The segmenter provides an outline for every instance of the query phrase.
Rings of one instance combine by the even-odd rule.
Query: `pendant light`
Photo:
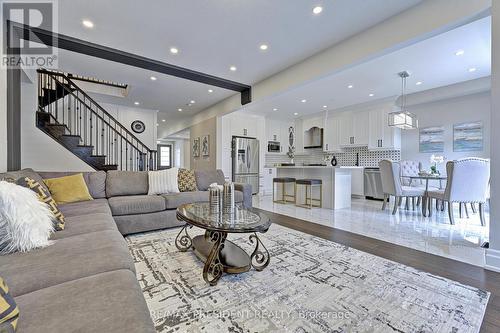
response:
[[[406,106],[406,79],[411,75],[406,71],[404,71],[397,74],[401,77],[402,85],[402,91],[400,99],[401,108],[399,111],[388,113],[388,125],[391,127],[395,127],[403,129],[418,129],[418,120],[415,114],[407,111]]]

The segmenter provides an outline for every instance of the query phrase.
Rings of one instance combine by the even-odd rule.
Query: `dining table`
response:
[[[405,177],[410,179],[409,185],[411,186],[413,180],[424,180],[425,182],[425,193],[423,198],[422,199],[422,205],[421,203],[422,210],[422,214],[424,217],[427,216],[426,208],[427,206],[427,202],[428,200],[427,195],[429,188],[429,180],[438,180],[439,182],[439,190],[443,189],[442,181],[447,179],[447,175],[435,174],[423,174],[421,175],[417,175]]]

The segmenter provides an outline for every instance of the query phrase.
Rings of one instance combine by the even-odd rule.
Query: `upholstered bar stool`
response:
[[[295,183],[296,190],[295,191],[297,194],[298,186],[302,185],[306,186],[305,191],[305,202],[302,204],[295,202],[296,206],[304,207],[310,209],[314,207],[322,207],[322,179],[298,179]],[[319,187],[319,198],[313,198],[313,194],[312,191],[314,187]],[[313,202],[320,203],[315,205]],[[309,191],[309,196],[307,195]]]
[[[295,184],[296,180],[295,178],[285,177],[279,177],[277,178],[273,178],[273,202],[278,203],[286,204],[287,203],[295,203],[296,201],[296,188]],[[276,201],[275,196],[276,184],[281,184],[281,199]],[[286,190],[286,185],[288,184],[294,184],[293,188],[294,190],[293,195],[287,193]],[[292,200],[288,199],[292,197]]]

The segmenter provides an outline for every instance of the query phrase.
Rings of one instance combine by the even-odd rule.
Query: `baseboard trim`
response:
[[[500,250],[490,249],[486,249],[486,256],[485,260],[486,262],[484,267],[489,270],[497,272],[500,272]]]

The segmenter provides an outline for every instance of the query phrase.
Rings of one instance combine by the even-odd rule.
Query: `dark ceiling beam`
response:
[[[251,102],[251,86],[200,72],[159,61],[105,46],[100,45],[65,35],[56,33],[42,29],[14,22],[9,22],[12,26],[18,36],[23,36],[22,39],[28,39],[36,42],[40,41],[46,45],[55,47],[71,51],[136,67],[185,79],[202,83],[213,86],[235,91],[241,93],[241,104],[244,105]]]

